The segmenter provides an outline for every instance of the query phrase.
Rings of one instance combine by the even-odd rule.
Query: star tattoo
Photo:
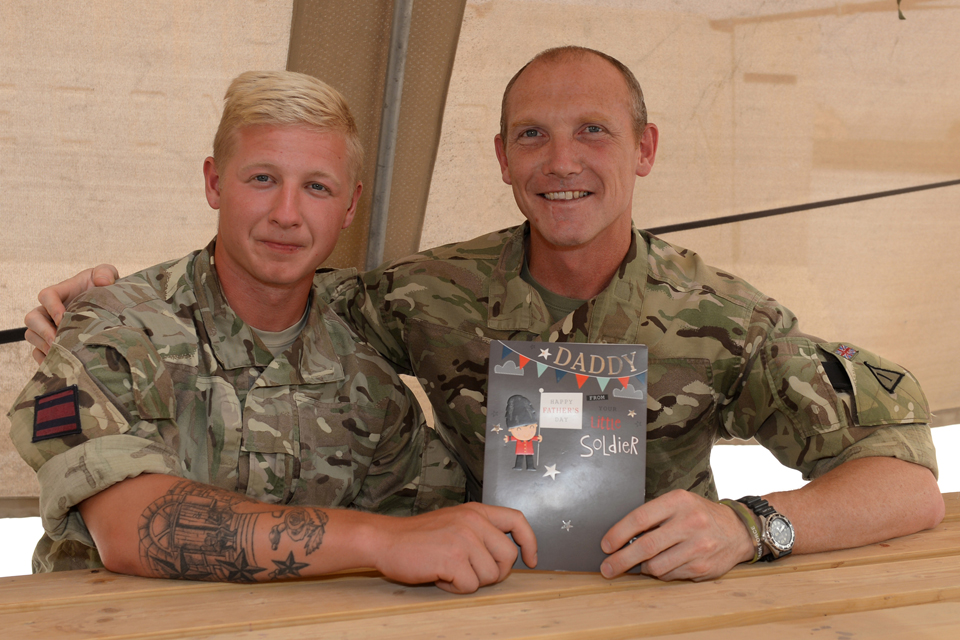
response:
[[[233,582],[255,582],[255,574],[265,571],[265,568],[255,566],[247,562],[246,550],[241,550],[240,554],[234,561],[230,562],[224,560],[220,562],[220,566],[227,570],[227,580]]]
[[[544,474],[544,477],[548,476],[555,480],[557,474],[562,473],[556,469],[557,464],[547,465],[545,467],[546,470]]]
[[[299,571],[309,566],[309,563],[300,563],[296,562],[292,550],[284,561],[271,560],[278,568],[269,574],[269,578],[278,578],[288,576],[300,577]]]
[[[195,580],[203,580],[211,577],[212,573],[199,570],[191,566],[187,559],[183,548],[179,548],[179,564],[171,562],[159,557],[151,558],[155,563],[159,564],[161,569],[165,571],[165,577],[174,579]]]
[[[561,529],[563,529],[569,532],[573,527],[572,522],[571,520],[563,520],[563,525],[562,523]]]

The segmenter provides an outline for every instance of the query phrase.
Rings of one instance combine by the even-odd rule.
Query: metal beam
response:
[[[412,12],[413,0],[395,0],[386,80],[381,118],[375,178],[365,266],[367,270],[375,268],[382,262],[386,235],[401,99]]]

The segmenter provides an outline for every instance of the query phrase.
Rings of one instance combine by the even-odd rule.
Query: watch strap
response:
[[[770,517],[776,515],[780,515],[766,500],[758,496],[745,496],[736,501],[750,509],[760,520],[760,535],[763,545],[769,547],[769,552],[762,555],[761,560],[770,562],[781,557],[785,557],[791,553],[792,549],[781,551],[775,548],[763,540],[765,536],[767,524]]]
[[[753,511],[741,502],[729,499],[721,499],[720,503],[732,509],[743,523],[750,535],[755,548],[754,557],[750,560],[750,564],[756,563],[763,555],[763,546],[760,534],[760,526]]]

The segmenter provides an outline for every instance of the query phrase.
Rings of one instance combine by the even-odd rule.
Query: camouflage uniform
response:
[[[399,515],[462,501],[456,485],[437,487],[421,482],[421,473],[456,475],[457,465],[444,456],[445,448],[424,427],[421,414],[393,369],[314,296],[305,326],[293,345],[276,359],[227,304],[212,265],[213,242],[205,250],[134,274],[112,286],[92,290],[71,306],[45,361],[10,411],[12,439],[21,455],[38,472],[41,488],[41,513],[46,533],[34,557],[35,570],[77,568],[99,564],[92,541],[74,505],[121,480],[144,473],[169,474],[231,490],[268,503],[350,507]],[[77,384],[82,433],[33,442],[34,397]]]
[[[445,246],[400,260],[352,280],[321,282],[336,297],[332,306],[401,371],[410,371],[421,380],[438,416],[441,438],[457,453],[468,474],[468,495],[479,498],[483,464],[488,349],[491,339],[562,342],[639,343],[649,347],[648,399],[647,500],[679,487],[716,500],[717,493],[710,466],[710,450],[718,439],[755,437],[785,465],[800,470],[806,478],[817,477],[845,461],[866,456],[893,456],[937,470],[929,429],[927,403],[914,377],[897,365],[847,343],[827,343],[799,332],[794,314],[738,278],[705,265],[698,256],[636,229],[627,255],[606,290],[557,323],[553,323],[539,294],[521,276],[528,224]],[[852,386],[851,393],[838,394],[826,376],[821,361],[832,362]],[[875,372],[884,377],[892,392],[885,390]]]

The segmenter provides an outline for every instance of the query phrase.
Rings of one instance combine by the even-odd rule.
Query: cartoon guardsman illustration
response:
[[[538,419],[531,403],[525,396],[515,395],[508,398],[505,414],[505,419],[510,436],[504,435],[504,443],[516,442],[516,455],[515,470],[522,470],[525,462],[526,470],[536,470],[533,441],[543,441],[542,436],[537,435]]]

